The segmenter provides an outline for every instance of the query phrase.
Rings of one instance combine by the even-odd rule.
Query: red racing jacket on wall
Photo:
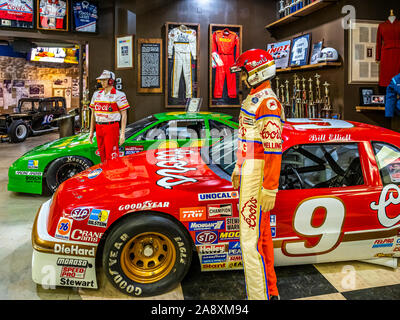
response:
[[[389,20],[379,25],[378,30],[377,37],[376,60],[380,62],[380,76],[379,85],[385,87],[389,85],[393,77],[400,73],[400,20],[395,20],[392,24]]]

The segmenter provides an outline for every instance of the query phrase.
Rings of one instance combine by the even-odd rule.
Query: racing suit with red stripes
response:
[[[112,88],[109,94],[102,90],[95,92],[93,95],[90,107],[94,112],[96,124],[96,137],[101,160],[102,161],[113,159],[119,156],[119,122],[121,119],[121,111],[126,110],[130,107],[128,102],[124,93],[113,88]]]
[[[239,133],[237,166],[240,171],[240,195],[239,204],[240,226],[240,239],[245,275],[247,295],[249,300],[261,300],[268,299],[271,295],[278,296],[278,290],[276,284],[277,280],[274,268],[273,246],[270,225],[270,212],[261,212],[260,195],[264,193],[274,197],[278,191],[282,152],[282,130],[285,119],[284,110],[270,86],[270,82],[266,81],[257,87],[252,89],[250,95],[243,101],[239,119]]]
[[[223,30],[218,30],[213,33],[212,50],[213,55],[217,54],[224,65],[217,65],[216,70],[214,92],[214,98],[222,98],[225,79],[226,77],[227,83],[227,89],[229,98],[237,98],[236,81],[236,74],[230,72],[230,67],[235,63],[235,54],[237,59],[239,55],[240,49],[239,42],[239,38],[237,34],[227,29]]]

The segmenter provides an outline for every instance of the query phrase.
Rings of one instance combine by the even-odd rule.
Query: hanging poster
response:
[[[74,0],[72,4],[73,20],[73,30],[77,32],[84,32],[95,33],[97,32],[98,10],[98,5],[95,1],[78,0]]]

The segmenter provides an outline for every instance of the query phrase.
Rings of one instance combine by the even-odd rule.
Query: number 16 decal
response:
[[[304,256],[317,255],[327,253],[335,249],[339,244],[343,234],[342,230],[345,216],[345,208],[343,203],[340,199],[333,197],[316,197],[303,200],[295,211],[293,219],[293,228],[299,237],[306,240],[287,240],[282,242],[282,251],[287,256]],[[315,227],[315,213],[321,209],[325,211],[322,223]]]

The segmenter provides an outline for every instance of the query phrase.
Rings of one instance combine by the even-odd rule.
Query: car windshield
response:
[[[147,127],[158,120],[152,115],[147,117],[146,117],[128,125],[127,125],[125,133],[126,139],[127,139],[135,134],[141,130]]]
[[[234,169],[237,159],[236,155],[237,153],[237,142],[238,138],[236,130],[233,135],[226,136],[209,148],[209,156],[210,162],[215,164],[220,167],[223,171],[229,175],[231,175]]]

